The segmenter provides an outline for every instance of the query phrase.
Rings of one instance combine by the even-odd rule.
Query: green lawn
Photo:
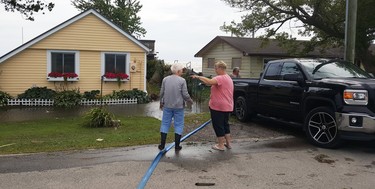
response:
[[[160,121],[154,118],[148,117],[116,117],[120,119],[122,124],[119,128],[87,128],[80,125],[83,121],[83,118],[50,119],[45,120],[7,123],[0,123],[0,154],[21,153],[44,152],[57,151],[112,147],[119,147],[157,143],[160,139],[159,129],[160,127]],[[97,139],[103,139],[103,141],[97,141]]]
[[[121,126],[117,128],[92,128],[82,127],[83,118],[79,117],[60,119],[47,119],[35,121],[14,122],[0,123],[0,154],[13,154],[26,153],[47,152],[73,150],[92,149],[100,148],[132,146],[150,144],[156,144],[160,142],[160,120],[150,117],[141,117],[134,116],[130,117],[115,117],[121,121]],[[209,117],[209,113],[205,113],[185,116],[186,123],[204,123]],[[169,143],[173,140],[172,133],[170,133],[168,139]],[[104,139],[98,142],[97,139]],[[169,132],[173,132],[172,128]]]

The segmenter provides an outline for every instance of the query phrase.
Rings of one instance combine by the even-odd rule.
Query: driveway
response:
[[[210,136],[212,129],[210,125],[184,142],[182,151],[176,154],[173,149],[166,153],[156,168],[145,188],[148,188],[278,188],[374,188],[375,182],[375,145],[362,142],[349,142],[340,149],[334,150],[317,148],[307,143],[301,130],[273,122],[261,120],[257,120],[244,124],[236,122],[232,124],[232,132],[234,140],[233,149],[222,152],[212,150],[211,146],[214,142],[214,137]],[[29,188],[136,188],[158,152],[156,144],[147,146],[81,151],[0,156],[0,188],[12,188],[16,189]]]

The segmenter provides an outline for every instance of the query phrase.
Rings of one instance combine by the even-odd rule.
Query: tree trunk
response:
[[[156,69],[151,78],[150,81],[151,84],[160,84],[161,78],[160,73],[161,72]]]
[[[366,50],[365,52],[359,52],[358,56],[360,61],[364,68],[366,72],[370,73],[375,74],[375,57],[370,50]]]

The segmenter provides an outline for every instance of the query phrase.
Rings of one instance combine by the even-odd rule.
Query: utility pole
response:
[[[354,63],[355,55],[355,46],[356,30],[357,10],[357,0],[346,0],[346,10],[345,39],[345,56],[344,60]]]

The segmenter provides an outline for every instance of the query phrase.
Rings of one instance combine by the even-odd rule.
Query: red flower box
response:
[[[52,72],[48,74],[48,77],[52,77],[56,78],[59,77],[63,77],[63,74],[58,72]]]
[[[129,75],[124,73],[112,73],[108,72],[104,74],[104,77],[108,79],[120,79],[120,80],[124,79],[128,79]]]
[[[104,75],[104,76],[106,80],[104,81],[117,81],[119,87],[120,87],[122,82],[129,78],[129,75],[124,73],[114,73],[106,72]]]
[[[69,78],[75,78],[79,76],[75,73],[62,73],[56,72],[52,72],[48,74],[48,77],[52,77],[56,78],[60,77]]]
[[[63,72],[62,77],[67,78],[75,78],[79,76],[75,73],[64,73]]]
[[[78,81],[78,79],[79,79],[77,74],[72,72],[70,73],[51,72],[48,75],[48,76],[47,80],[50,81],[56,82],[56,81],[60,82],[58,81],[62,81],[66,83],[68,82],[66,81]]]

